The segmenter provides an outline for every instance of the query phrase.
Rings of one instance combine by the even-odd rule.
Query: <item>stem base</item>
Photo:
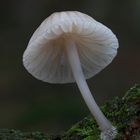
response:
[[[116,128],[112,126],[113,127],[104,131],[102,131],[100,136],[101,140],[113,140],[117,134],[117,132]]]

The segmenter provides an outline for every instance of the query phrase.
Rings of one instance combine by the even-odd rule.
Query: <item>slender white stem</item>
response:
[[[90,111],[95,118],[98,124],[101,131],[105,131],[111,129],[112,127],[111,123],[110,123],[101,111],[97,104],[96,103],[90,91],[84,76],[81,66],[78,53],[77,50],[77,49],[74,42],[70,40],[67,40],[66,43],[66,50],[68,58],[70,64],[72,69],[73,75],[79,88],[84,99]]]

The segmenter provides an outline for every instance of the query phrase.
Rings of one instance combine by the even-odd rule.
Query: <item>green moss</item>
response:
[[[110,101],[108,102],[103,106],[101,108],[104,113],[107,117],[113,124],[113,125],[117,127],[118,133],[117,138],[116,136],[115,140],[125,140],[123,139],[130,140],[140,140],[140,87],[139,85],[135,85],[125,94],[123,98],[116,97]],[[100,140],[100,132],[96,123],[93,117],[88,116],[81,121],[76,124],[66,132],[62,134],[59,136],[49,136],[43,133],[39,132],[23,132],[15,130],[0,129],[0,140]]]
[[[117,127],[118,133],[116,140],[120,140],[127,136],[126,135],[126,134],[128,130],[131,126],[130,125],[132,122],[137,120],[140,119],[140,87],[139,85],[135,85],[127,92],[123,98],[116,97],[112,100],[108,102],[103,106],[101,108],[104,113],[109,120],[113,123],[113,125]],[[62,140],[99,140],[99,133],[100,133],[97,125],[94,119],[90,117],[86,117],[81,121],[79,122],[70,129],[62,136]],[[129,136],[127,137],[133,137],[131,136],[127,135]]]
[[[6,129],[0,129],[0,140],[49,140],[49,137],[43,133],[41,132],[22,132],[18,130],[10,129],[12,130]]]

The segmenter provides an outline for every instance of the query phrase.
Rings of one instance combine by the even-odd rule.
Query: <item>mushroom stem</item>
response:
[[[70,40],[67,40],[66,43],[66,49],[68,60],[70,64],[72,71],[73,75],[81,93],[90,111],[95,118],[98,124],[101,131],[102,131],[101,136],[103,140],[106,140],[105,136],[106,138],[107,136],[105,135],[109,135],[108,140],[112,140],[112,139],[116,134],[116,130],[112,125],[110,122],[101,111],[99,107],[96,103],[90,91],[86,81],[82,70],[80,61],[76,46],[74,41]],[[109,136],[112,135],[114,136]]]

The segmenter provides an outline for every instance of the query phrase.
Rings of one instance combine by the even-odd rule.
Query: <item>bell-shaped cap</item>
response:
[[[74,11],[69,11],[65,12],[61,12],[55,13],[45,19],[42,23],[34,33],[30,40],[27,48],[24,53],[23,57],[23,61],[24,65],[28,72],[38,79],[46,82],[53,83],[69,83],[75,81],[73,76],[69,62],[67,58],[67,54],[65,48],[66,48],[65,43],[66,40],[69,39],[73,40],[76,45],[80,60],[83,72],[86,79],[90,78],[99,72],[109,64],[117,54],[118,42],[116,37],[109,28],[98,22],[91,17],[87,15],[80,12]]]

